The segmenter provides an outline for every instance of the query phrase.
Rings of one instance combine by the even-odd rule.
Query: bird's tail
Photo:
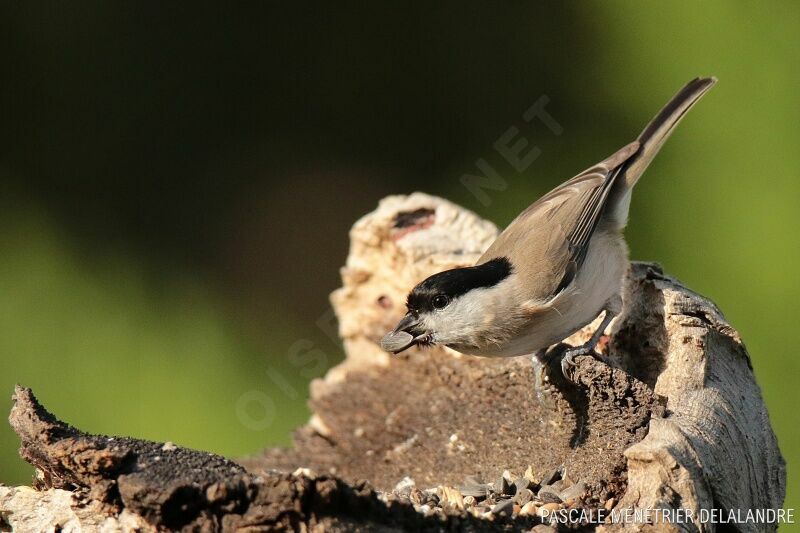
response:
[[[637,140],[640,144],[639,151],[627,160],[617,180],[618,185],[628,188],[633,187],[683,117],[692,107],[718,80],[714,77],[695,78],[684,86],[661,110],[647,126],[639,136]]]
[[[677,124],[689,110],[717,81],[716,77],[694,78],[688,83],[672,98],[650,122],[637,139],[639,145],[638,150],[625,161],[616,177],[606,205],[611,208],[611,216],[620,226],[624,226],[627,221],[631,190],[669,137]]]

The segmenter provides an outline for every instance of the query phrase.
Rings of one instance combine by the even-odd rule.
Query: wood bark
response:
[[[379,350],[378,341],[403,313],[405,294],[417,281],[440,270],[472,263],[497,235],[497,229],[471,212],[439,198],[417,193],[387,198],[351,229],[351,251],[342,273],[343,286],[332,295],[347,359],[311,386],[312,420],[297,431],[293,449],[274,449],[236,462],[163,443],[88,435],[58,421],[38,404],[30,391],[19,387],[10,421],[22,440],[21,455],[37,468],[36,489],[0,487],[0,521],[24,532],[58,526],[65,530],[101,531],[175,529],[198,530],[272,529],[365,530],[511,530],[550,529],[542,515],[555,508],[587,511],[586,527],[611,530],[715,531],[715,524],[698,522],[703,512],[781,508],[787,473],[743,342],[713,303],[691,291],[652,264],[633,263],[625,284],[624,310],[602,341],[603,361],[587,356],[577,358],[576,386],[560,378],[557,348],[551,365],[535,369],[528,358],[493,360],[462,356],[445,348],[415,349],[395,358]],[[525,506],[499,476],[505,471],[510,480],[526,478],[534,499]],[[614,523],[607,510],[646,512],[652,523]],[[483,478],[493,506],[463,498],[477,478]],[[682,510],[695,518],[674,524],[660,521],[653,511]],[[739,531],[775,531],[773,523],[741,523]],[[591,329],[587,327],[564,342],[581,343]]]

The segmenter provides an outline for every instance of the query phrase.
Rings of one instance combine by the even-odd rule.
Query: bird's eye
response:
[[[449,302],[449,300],[447,296],[443,294],[439,294],[434,296],[432,300],[433,307],[437,309],[441,309],[447,306]]]

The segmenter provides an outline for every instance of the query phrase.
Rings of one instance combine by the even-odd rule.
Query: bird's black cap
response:
[[[444,296],[450,301],[474,289],[491,287],[499,283],[511,274],[513,267],[508,258],[500,257],[479,265],[453,269],[432,275],[420,283],[412,290],[407,299],[407,306],[410,311],[424,312],[435,309],[434,300],[437,296]]]

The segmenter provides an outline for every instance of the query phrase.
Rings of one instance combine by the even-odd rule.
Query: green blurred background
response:
[[[219,6],[127,3],[3,3],[0,13],[0,108],[0,411],[7,412],[14,383],[29,385],[56,415],[88,431],[167,440],[236,457],[289,441],[291,428],[307,419],[307,382],[341,359],[327,301],[347,252],[347,228],[386,194],[421,190],[450,198],[503,225],[541,193],[626,144],[681,85],[696,75],[717,75],[721,81],[684,122],[636,190],[628,235],[633,258],[657,261],[691,287],[716,301],[745,338],[790,472],[786,507],[800,507],[800,434],[795,382],[800,376],[796,319],[800,297],[797,202],[800,197],[800,3],[603,2],[569,3],[457,3],[411,8],[404,4],[339,7],[327,4]],[[519,174],[493,149],[493,142],[512,125],[542,153],[529,168]],[[460,184],[459,176],[474,172],[477,158],[485,158],[509,183],[486,206]],[[0,483],[29,482],[32,469],[16,458],[17,438],[0,423]],[[524,123],[521,114],[543,94],[564,132],[557,137],[538,122]]]

